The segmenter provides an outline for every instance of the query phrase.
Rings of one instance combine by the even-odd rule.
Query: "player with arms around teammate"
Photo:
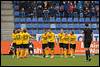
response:
[[[43,53],[43,57],[47,57],[48,55],[47,50],[49,49],[47,48],[48,46],[47,33],[45,29],[44,28],[45,32],[44,32],[41,37],[42,45]]]
[[[17,29],[16,40],[16,50],[17,58],[20,58],[21,54],[20,56],[21,53],[22,43],[22,34],[20,33],[21,29]]]
[[[63,38],[65,34],[62,28],[59,34],[58,32],[58,40],[59,38],[58,42],[60,47],[60,54],[62,58],[63,55]]]
[[[70,42],[70,38],[68,33],[66,32],[64,36],[62,37],[63,41],[63,45],[64,53],[64,57],[67,58],[68,51],[68,47]]]
[[[52,29],[48,29],[47,36],[48,42],[48,46],[51,50],[51,58],[54,58],[54,46],[55,38],[55,34],[50,30]]]
[[[23,55],[24,53],[23,57],[28,57],[29,53],[28,48],[29,48],[29,44],[30,38],[33,38],[27,31],[26,29],[23,29],[22,38],[22,40],[24,51]]]
[[[17,31],[18,30],[14,29],[12,35],[12,43],[11,48],[13,52],[13,59],[15,57],[16,47],[16,37]]]
[[[86,57],[86,61],[91,61],[90,54],[90,48],[89,50],[92,40],[92,31],[89,27],[88,29],[88,24],[85,24],[86,28],[84,30],[83,28],[84,40],[84,45]]]
[[[76,36],[73,31],[70,33],[70,49],[71,55],[74,59],[75,55],[76,43]]]

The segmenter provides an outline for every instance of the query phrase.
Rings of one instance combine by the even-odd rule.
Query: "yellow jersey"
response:
[[[26,32],[27,33],[22,33],[22,43],[25,44],[29,44],[29,41],[32,36],[28,33]]]
[[[22,43],[22,33],[17,33],[16,36],[16,45],[21,45]]]
[[[47,36],[48,42],[54,42],[55,40],[55,34],[52,32],[47,32]]]
[[[47,44],[48,42],[47,38],[47,34],[43,33],[45,34],[42,34],[41,38],[42,44]]]
[[[64,33],[60,33],[58,34],[59,42],[59,43],[63,43],[63,39],[62,36],[63,38],[65,34]]]
[[[76,35],[74,34],[72,35],[70,35],[70,44],[75,44],[76,42]]]
[[[15,43],[16,43],[16,34],[14,33],[12,33],[11,37],[12,35],[12,42]]]
[[[65,34],[62,38],[64,44],[69,44],[70,40],[70,37],[68,33],[66,36]]]

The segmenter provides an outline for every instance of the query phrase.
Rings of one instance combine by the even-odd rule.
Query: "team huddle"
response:
[[[42,34],[41,39],[42,43],[43,55],[44,57],[48,57],[48,54],[51,54],[51,58],[54,58],[54,49],[55,41],[57,44],[57,46],[59,42],[60,50],[61,58],[64,54],[64,56],[66,59],[67,57],[69,46],[68,46],[70,43],[70,48],[71,56],[74,57],[75,57],[74,54],[75,54],[76,42],[76,36],[73,31],[69,34],[68,33],[64,33],[63,29],[62,28],[60,33],[58,33],[58,40],[56,41],[55,34],[50,30],[52,29],[48,29],[48,31],[44,31],[46,32]],[[51,50],[51,52],[48,52],[48,46]]]
[[[14,57],[16,53],[17,58],[21,58],[28,57],[29,53],[28,49],[29,47],[30,38],[34,38],[25,30],[27,29],[17,29],[13,31],[12,35],[13,49],[13,57]]]
[[[55,41],[58,46],[59,44],[60,50],[60,54],[62,58],[64,54],[65,59],[66,57],[67,59],[68,49],[70,49],[70,51],[72,57],[76,57],[73,55],[75,54],[76,42],[76,36],[73,31],[69,34],[66,32],[65,34],[62,28],[59,34],[58,32],[58,39],[56,40],[55,32],[54,34],[51,29],[48,29],[48,31],[44,30],[46,31],[42,34],[41,38],[43,53],[43,57],[48,57],[48,54],[51,54],[51,58],[54,58],[54,51]],[[16,31],[15,29],[12,35],[13,43],[13,49],[14,47],[13,51],[13,55],[14,57],[16,53],[17,58],[22,58],[30,56],[29,55],[29,51],[28,51],[30,39],[33,38],[26,30],[27,29],[17,29]],[[49,53],[48,49],[49,47],[51,51]],[[68,45],[70,45],[70,48],[69,47]]]

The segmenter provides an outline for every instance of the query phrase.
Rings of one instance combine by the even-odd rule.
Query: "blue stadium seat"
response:
[[[61,28],[67,28],[67,24],[61,24]]]
[[[67,22],[67,19],[66,18],[62,18],[62,22]]]
[[[17,11],[15,11],[14,14],[15,16],[19,16],[19,12]]]
[[[42,17],[40,18],[38,18],[38,22],[44,22]]]
[[[42,34],[43,32],[43,30],[39,30],[39,34]]]
[[[15,24],[15,28],[21,28],[21,25],[19,24]]]
[[[50,28],[50,25],[48,24],[43,25],[46,27],[44,28]]]
[[[84,18],[79,18],[79,22],[84,22]]]
[[[96,22],[96,18],[91,18],[91,22]]]
[[[73,21],[74,22],[78,22],[78,18],[74,18]]]
[[[95,24],[90,25],[93,27],[91,28],[97,28],[97,25]]]
[[[85,18],[85,22],[90,22],[90,18]]]
[[[33,34],[35,35],[38,34],[38,30],[33,30]]]
[[[54,17],[50,17],[50,22],[55,22],[55,18]]]
[[[28,28],[32,28],[33,27],[32,24],[27,24],[26,27]]]
[[[33,28],[38,28],[40,26],[37,24],[32,24]]]
[[[57,24],[56,27],[57,28],[61,28],[61,24]]]
[[[20,18],[15,18],[15,22],[20,22]]]
[[[33,30],[28,30],[29,35],[30,34],[33,34]]]
[[[26,22],[32,22],[31,19],[32,18],[26,18]]]
[[[56,18],[56,22],[61,22],[61,18]]]
[[[37,22],[37,18],[32,18],[32,22]]]
[[[73,22],[72,19],[73,18],[68,18],[68,22]]]
[[[25,22],[25,18],[20,18],[20,22]]]

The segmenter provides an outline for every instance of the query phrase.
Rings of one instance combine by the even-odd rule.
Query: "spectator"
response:
[[[96,17],[96,15],[95,8],[92,8],[91,11],[91,17]]]
[[[41,4],[39,7],[38,5],[36,12],[37,10],[37,17],[42,17],[43,15],[43,9]]]
[[[71,2],[69,5],[68,12],[70,18],[71,16],[72,18],[73,14],[75,8],[73,3]]]
[[[60,16],[61,17],[65,16],[64,15],[64,5],[61,5],[59,10]]]

